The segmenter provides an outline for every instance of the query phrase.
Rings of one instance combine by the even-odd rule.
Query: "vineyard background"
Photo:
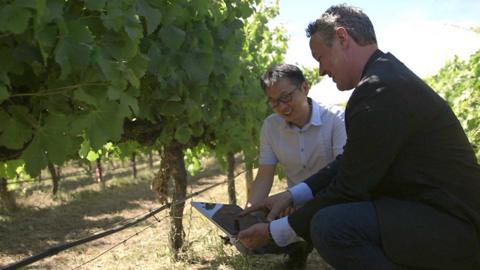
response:
[[[13,212],[0,211],[0,229],[2,233],[0,244],[0,266],[46,250],[56,244],[79,239],[107,229],[145,213],[159,206],[156,196],[150,189],[150,184],[153,174],[148,165],[148,158],[139,159],[138,177],[134,180],[131,166],[122,167],[120,160],[115,162],[116,171],[111,171],[109,166],[105,166],[106,176],[105,190],[91,176],[81,171],[73,175],[62,177],[58,194],[54,198],[51,194],[51,179],[41,183],[19,184],[18,191],[22,194],[17,200],[20,210]],[[187,204],[184,215],[186,252],[181,253],[181,260],[174,260],[165,241],[168,237],[168,213],[164,211],[155,216],[160,222],[154,218],[123,231],[87,244],[79,246],[33,264],[25,269],[74,269],[132,236],[132,238],[79,269],[264,269],[277,268],[284,257],[277,255],[253,257],[243,257],[230,245],[225,245],[219,230]],[[206,168],[188,179],[189,185],[188,194],[207,186],[225,181],[226,176],[214,157],[202,159],[202,165]],[[225,183],[194,198],[202,201],[228,201]],[[240,173],[236,180],[236,190],[240,205],[245,203],[245,182],[244,165],[238,157],[236,173]],[[310,256],[307,269],[331,269],[314,251]],[[287,185],[283,180],[273,188],[275,193]],[[158,168],[158,155],[154,159],[154,168]],[[64,175],[69,171],[65,168]]]
[[[189,193],[227,178],[228,182],[198,197],[206,200],[244,204],[255,172],[259,130],[264,117],[270,113],[257,79],[269,65],[282,62],[287,48],[287,36],[281,27],[269,28],[268,23],[278,15],[278,4],[256,0],[191,1],[125,0],[7,0],[0,3],[0,262],[4,265],[45,250],[57,244],[74,240],[108,228],[168,202],[183,202]],[[73,269],[111,247],[115,249],[91,263],[103,269],[175,269],[179,268],[268,269],[279,265],[280,256],[243,257],[230,246],[224,245],[214,228],[194,214],[188,204],[180,203],[155,218],[113,236],[71,250],[32,265],[29,269]],[[452,105],[480,159],[480,89],[480,50],[466,60],[454,59],[435,75],[425,79]],[[314,251],[308,264],[311,269],[329,268]],[[320,80],[315,69],[304,68],[307,79],[313,84]],[[282,190],[285,186],[281,181],[274,191]],[[123,245],[114,246],[139,232]],[[246,173],[234,179],[240,169]],[[478,33],[480,28],[471,28]]]

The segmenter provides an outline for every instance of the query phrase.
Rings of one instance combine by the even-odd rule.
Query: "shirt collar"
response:
[[[325,108],[321,106],[316,102],[309,98],[309,102],[313,103],[312,104],[312,114],[310,120],[310,124],[312,125],[319,126],[322,124],[322,120],[321,116],[325,110]]]

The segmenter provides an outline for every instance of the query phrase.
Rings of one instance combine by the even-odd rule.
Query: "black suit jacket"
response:
[[[458,120],[446,102],[418,77],[393,56],[377,50],[370,58],[363,72],[362,78],[348,102],[345,117],[347,140],[343,155],[304,182],[314,191],[315,198],[289,217],[290,226],[305,239],[310,239],[309,222],[317,211],[330,205],[358,201],[373,200],[377,210],[383,247],[387,256],[396,263],[409,266],[443,269],[480,269],[480,265],[474,266],[480,259],[480,169],[472,148]]]

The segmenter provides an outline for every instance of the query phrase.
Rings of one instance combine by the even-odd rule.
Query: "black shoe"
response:
[[[300,242],[294,243],[288,246],[288,249],[285,260],[284,259],[283,265],[285,269],[305,269],[307,262],[308,257],[313,248],[313,245],[307,242],[301,241],[303,242]]]

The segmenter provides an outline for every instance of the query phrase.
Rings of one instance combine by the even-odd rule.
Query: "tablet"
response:
[[[268,222],[264,215],[248,215],[241,217],[237,217],[243,210],[240,206],[236,205],[215,203],[197,202],[193,201],[191,205],[217,226],[225,233],[230,237],[236,237],[239,231],[243,230],[257,223],[264,222]]]
[[[265,246],[253,251],[249,250],[238,241],[238,232],[258,223],[268,223],[268,222],[264,214],[255,214],[257,215],[250,214],[242,217],[238,217],[238,214],[244,210],[239,205],[215,203],[191,201],[191,205],[196,209],[204,216],[213,223],[228,236],[230,243],[234,245],[242,254],[263,254],[270,253],[274,254],[283,253],[283,248],[278,247],[275,243],[271,242]]]

